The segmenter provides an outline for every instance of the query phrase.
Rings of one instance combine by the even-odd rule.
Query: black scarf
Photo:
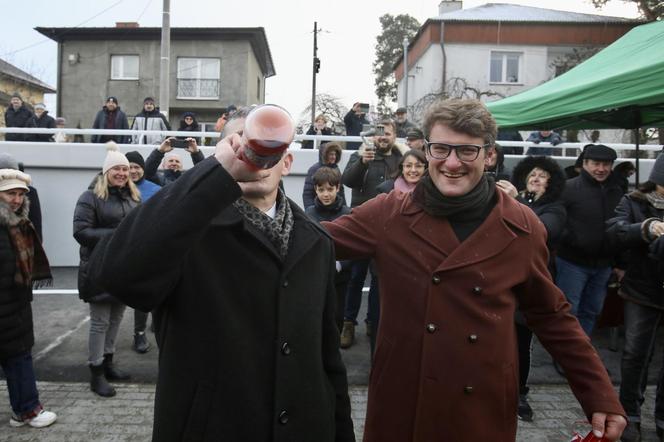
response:
[[[478,184],[468,193],[464,195],[456,197],[447,197],[440,192],[433,182],[428,172],[420,181],[413,192],[414,202],[417,204],[428,214],[435,217],[447,218],[452,221],[458,221],[463,222],[482,218],[491,206],[491,202],[495,194],[495,182],[493,178],[483,175]]]

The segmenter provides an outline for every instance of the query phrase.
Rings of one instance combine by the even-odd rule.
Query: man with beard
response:
[[[352,154],[342,176],[342,183],[352,189],[351,209],[359,206],[381,193],[377,187],[396,173],[402,154],[395,142],[396,138],[396,126],[392,120],[384,120],[376,126],[383,129],[383,134],[373,137],[373,146],[363,144],[358,151]],[[370,260],[359,260],[353,263],[346,301],[343,330],[341,336],[341,348],[347,348],[353,345],[355,338],[355,328],[362,299],[362,290],[369,266]],[[367,333],[371,339],[372,347],[375,340],[375,327],[377,326],[379,305],[378,294],[378,284],[372,268],[372,280],[369,295],[369,303],[366,320]]]
[[[290,172],[293,156],[287,151],[266,169],[256,170],[240,159],[242,120],[233,115],[223,130],[230,134],[218,143],[215,153],[131,212],[111,237],[99,245],[91,264],[100,284],[129,305],[147,311],[153,310],[160,353],[153,436],[155,442],[191,440],[337,442],[355,442],[345,370],[338,348],[339,340],[335,317],[335,262],[332,242],[324,231],[279,189],[279,181]]]
[[[5,111],[5,126],[8,128],[14,127],[19,128],[32,128],[36,127],[35,123],[34,114],[25,106],[22,98],[19,93],[14,93],[11,98],[9,107]],[[5,133],[5,141],[29,141],[33,139],[33,135],[29,134],[13,133]]]
[[[395,111],[396,135],[399,138],[405,138],[410,130],[416,127],[414,124],[407,119],[407,107],[400,107]]]
[[[114,129],[125,130],[129,129],[128,123],[126,115],[120,108],[116,97],[112,96],[107,98],[105,106],[96,115],[93,125],[93,129]],[[92,143],[105,143],[109,141],[114,141],[119,144],[127,144],[131,141],[131,136],[117,135],[92,135],[91,140]]]
[[[151,97],[145,97],[143,104],[143,109],[140,113],[136,115],[131,130],[149,130],[170,131],[171,129],[167,119],[159,110],[155,105],[154,99]],[[147,133],[142,135],[136,135],[132,137],[132,144],[160,144],[165,137],[157,134],[148,135]]]

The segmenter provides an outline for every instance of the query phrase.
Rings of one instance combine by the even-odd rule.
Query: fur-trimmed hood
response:
[[[24,196],[24,201],[22,205],[16,213],[10,210],[9,204],[3,201],[0,201],[0,226],[9,227],[18,225],[21,221],[28,220],[28,216],[30,203],[28,197]]]
[[[566,177],[563,171],[555,161],[545,156],[527,156],[516,165],[513,171],[512,181],[519,192],[525,190],[526,186],[526,179],[529,173],[536,167],[547,171],[551,177],[549,181],[544,195],[537,200],[538,204],[554,201],[560,198],[565,187]]]

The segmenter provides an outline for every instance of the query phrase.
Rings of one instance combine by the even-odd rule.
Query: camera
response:
[[[186,148],[188,147],[188,143],[186,140],[176,139],[171,139],[170,142],[171,147],[176,148]]]

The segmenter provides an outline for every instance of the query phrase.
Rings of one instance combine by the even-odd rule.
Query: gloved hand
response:
[[[562,139],[558,138],[554,138],[551,142],[552,145],[555,146],[562,143]]]

